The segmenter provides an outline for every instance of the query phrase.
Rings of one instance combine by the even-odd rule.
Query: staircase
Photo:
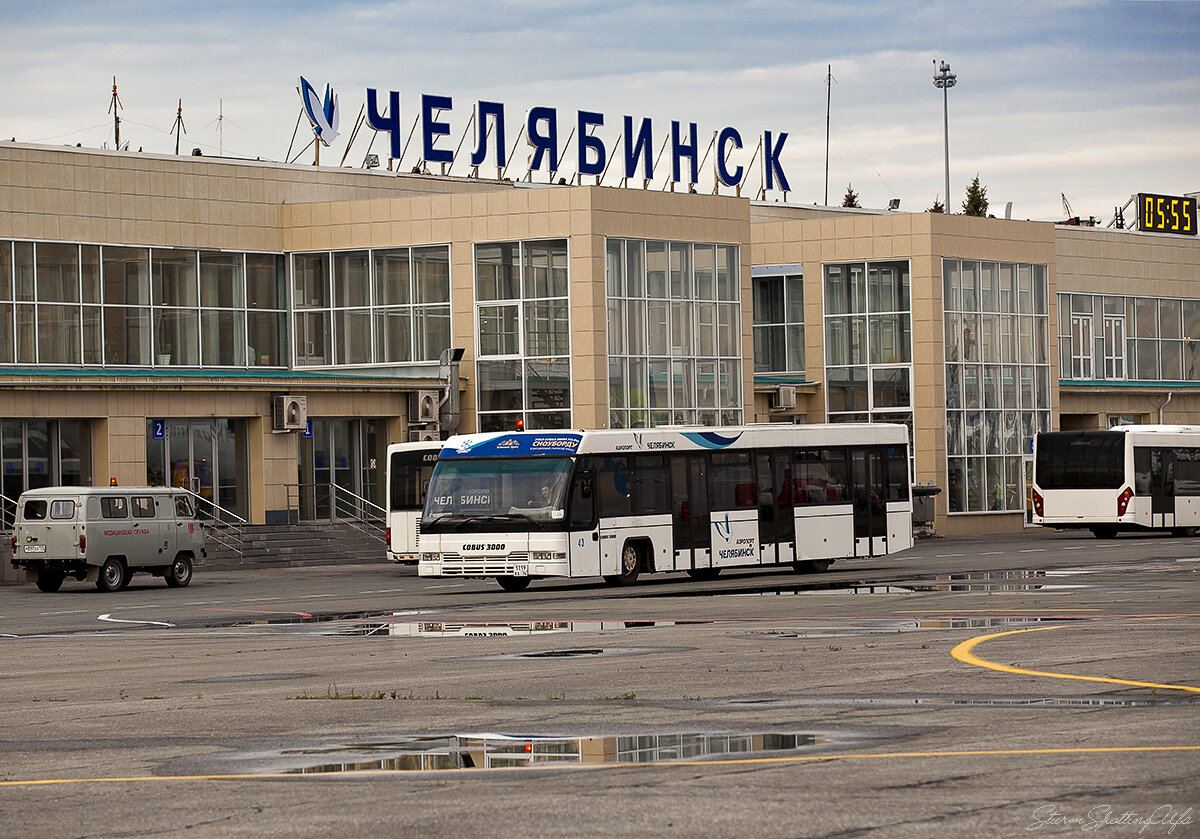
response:
[[[361,522],[325,521],[282,525],[246,525],[242,527],[240,553],[210,541],[206,559],[197,565],[210,570],[307,566],[316,565],[374,563],[386,561],[386,548],[382,523],[373,530],[365,528]]]

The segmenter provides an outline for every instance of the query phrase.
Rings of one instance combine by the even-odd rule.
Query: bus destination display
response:
[[[1173,196],[1143,193],[1139,193],[1137,197],[1139,210],[1139,229],[1143,231],[1168,233],[1184,235],[1197,235],[1197,200],[1192,197]]]

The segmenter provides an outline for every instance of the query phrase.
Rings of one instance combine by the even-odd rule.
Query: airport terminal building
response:
[[[690,192],[529,183],[242,160],[0,143],[0,443],[5,511],[25,489],[53,484],[163,484],[187,486],[255,525],[330,517],[321,487],[334,484],[364,499],[381,502],[386,443],[480,430],[781,422],[896,421],[912,428],[914,482],[936,485],[938,533],[1002,532],[1024,526],[1032,434],[1040,430],[1106,427],[1117,422],[1196,422],[1200,415],[1200,238],[1190,235],[951,215],[806,206]]]

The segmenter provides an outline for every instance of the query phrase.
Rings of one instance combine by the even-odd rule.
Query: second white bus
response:
[[[425,503],[426,493],[436,460],[443,445],[441,441],[391,443],[387,448],[386,481],[387,490],[386,523],[387,558],[391,562],[417,564],[420,541],[420,517]]]
[[[505,590],[521,590],[537,577],[602,577],[610,584],[627,585],[646,572],[686,572],[696,578],[713,578],[723,569],[792,564],[800,571],[823,571],[835,559],[884,556],[913,546],[907,427],[883,424],[832,424],[626,430],[504,432],[453,437],[446,441],[434,470],[421,522],[420,576],[494,577]]]
[[[1106,430],[1045,432],[1034,437],[1034,468],[1032,494],[1033,523],[1058,528],[1088,528],[1097,538],[1114,538],[1119,531],[1168,530],[1181,537],[1200,533],[1200,426],[1128,425]]]

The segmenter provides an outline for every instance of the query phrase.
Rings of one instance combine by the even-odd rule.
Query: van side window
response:
[[[176,516],[180,518],[194,518],[194,512],[190,498],[186,496],[180,495],[175,498],[175,506]]]
[[[75,504],[74,500],[53,500],[50,506],[50,515],[51,519],[60,519],[69,520],[74,518]]]
[[[44,500],[26,500],[23,511],[23,517],[25,521],[44,520],[47,514],[47,502]]]
[[[151,496],[134,496],[130,499],[134,518],[151,518],[155,516],[154,498]]]
[[[101,517],[107,519],[121,519],[128,518],[128,508],[124,497],[103,497],[101,500]]]

